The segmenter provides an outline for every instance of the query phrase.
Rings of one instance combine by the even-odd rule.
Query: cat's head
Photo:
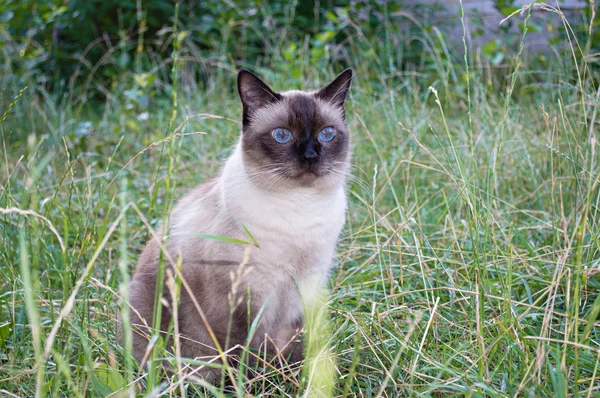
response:
[[[243,162],[247,174],[256,185],[269,189],[281,189],[313,186],[325,188],[343,183],[349,166],[350,158],[350,136],[345,120],[344,102],[352,79],[352,71],[348,68],[325,87],[319,90],[310,92],[297,91],[275,92],[256,76],[247,70],[241,70],[238,75],[238,89],[243,106],[243,125],[241,141]]]

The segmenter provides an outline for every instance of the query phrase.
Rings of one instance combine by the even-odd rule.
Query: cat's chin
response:
[[[317,188],[320,190],[327,190],[343,184],[343,181],[340,181],[340,178],[330,173],[314,170],[304,170],[291,177],[288,177],[283,180],[282,187],[285,186],[285,189],[296,188]]]
[[[344,184],[339,177],[333,174],[325,172],[325,173],[312,170],[307,170],[291,175],[281,175],[276,184],[271,183],[269,180],[264,181],[253,181],[254,185],[263,190],[275,192],[288,192],[297,189],[303,189],[312,188],[317,189],[320,191],[327,191]]]
[[[307,185],[314,185],[319,179],[323,177],[323,176],[318,173],[317,171],[312,170],[308,170],[300,173],[293,178],[291,179],[297,181],[297,183],[304,186]]]

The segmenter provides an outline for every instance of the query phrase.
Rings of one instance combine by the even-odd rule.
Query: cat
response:
[[[345,181],[350,165],[350,134],[346,125],[344,103],[353,75],[350,69],[344,71],[324,88],[311,92],[297,91],[275,92],[250,71],[242,69],[238,74],[237,85],[242,104],[242,132],[233,152],[226,161],[219,176],[200,185],[182,198],[171,212],[169,232],[166,237],[151,239],[140,256],[129,290],[133,336],[133,356],[141,362],[147,357],[149,329],[152,321],[161,244],[167,246],[165,258],[167,273],[173,273],[172,265],[179,257],[182,278],[187,282],[182,286],[176,321],[180,336],[180,353],[181,357],[207,360],[217,356],[217,345],[223,350],[233,347],[242,347],[247,341],[250,328],[260,314],[249,345],[251,349],[285,357],[294,362],[302,360],[303,341],[298,337],[303,327],[303,309],[325,285],[332,265],[338,238],[344,225],[347,206]],[[161,330],[166,331],[173,315],[171,295],[164,285]],[[252,246],[217,240],[205,235],[220,236],[255,242]],[[206,377],[217,372],[206,368],[199,372]],[[219,345],[212,339],[207,322]]]

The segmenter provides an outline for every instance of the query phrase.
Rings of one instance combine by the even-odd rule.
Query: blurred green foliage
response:
[[[116,81],[120,73],[127,70],[150,70],[155,64],[168,58],[172,49],[175,2],[167,0],[9,0],[0,4],[1,33],[4,39],[0,44],[3,57],[3,73],[17,73],[21,78],[34,78],[37,83],[56,85],[77,84],[79,76],[93,72],[103,85]],[[289,40],[301,44],[306,36],[318,34],[312,44],[332,40],[337,32],[319,28],[320,15],[315,15],[315,1],[304,1],[294,4],[256,0],[230,2],[215,0],[197,2],[189,0],[181,2],[178,22],[181,33],[179,40],[185,40],[194,59],[200,61],[217,57],[226,62],[233,62],[267,56],[275,41]],[[316,48],[313,55],[318,58],[325,50]],[[293,56],[294,48],[289,47],[286,56]],[[338,7],[342,2],[331,1],[331,7]]]
[[[144,100],[140,93],[155,80],[168,85],[174,40],[182,42],[180,58],[186,66],[185,72],[191,84],[207,85],[214,66],[227,69],[235,69],[240,66],[268,65],[273,72],[286,74],[301,83],[308,73],[306,64],[315,70],[337,63],[348,64],[364,61],[393,76],[394,70],[418,70],[422,73],[431,67],[439,71],[441,63],[462,62],[462,58],[457,52],[447,51],[447,45],[431,23],[430,16],[443,4],[411,5],[410,11],[417,19],[411,20],[402,1],[330,0],[323,2],[312,0],[303,1],[227,0],[181,0],[178,22],[179,37],[173,38],[175,0],[6,0],[0,4],[0,35],[1,73],[16,76],[21,85],[35,83],[57,93],[81,86],[93,96],[112,86],[119,85],[121,75],[134,70],[137,84],[127,95],[143,105]],[[523,32],[511,28],[518,23],[510,20],[501,27],[508,38],[494,37],[481,48],[484,58],[493,65],[499,65],[516,46]],[[494,0],[495,8],[506,17],[517,10],[514,0]],[[475,18],[473,36],[484,35],[485,26]],[[600,32],[598,28],[590,44],[593,49],[600,48]],[[539,31],[541,26],[532,20],[528,26],[529,33]],[[587,29],[585,17],[574,31],[584,33]],[[460,15],[455,15],[453,23],[460,24]]]

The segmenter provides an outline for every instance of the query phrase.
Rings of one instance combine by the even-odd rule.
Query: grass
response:
[[[600,159],[597,138],[599,95],[596,64],[587,64],[587,53],[572,42],[571,53],[553,58],[545,69],[531,66],[518,55],[506,73],[489,73],[489,66],[468,52],[463,65],[440,59],[425,77],[356,57],[346,60],[357,72],[346,110],[353,135],[353,175],[348,185],[350,204],[347,224],[340,243],[325,314],[317,312],[308,329],[311,340],[306,368],[285,372],[267,367],[253,377],[242,369],[229,369],[230,386],[172,375],[165,378],[159,365],[137,373],[138,365],[116,342],[116,321],[138,253],[173,205],[173,199],[217,173],[240,132],[240,103],[234,91],[233,66],[215,73],[209,89],[189,89],[184,61],[171,63],[175,85],[156,81],[161,88],[146,110],[138,98],[115,86],[102,104],[63,100],[34,85],[26,90],[9,76],[3,77],[2,164],[0,175],[0,286],[0,392],[20,396],[232,395],[385,396],[434,395],[503,396],[597,396],[600,392],[600,294]],[[267,78],[277,90],[291,88],[284,72]],[[319,84],[332,77],[336,70],[330,65],[312,74]],[[123,81],[145,93],[138,76],[126,74]],[[187,362],[170,356],[177,370]],[[83,98],[87,93],[75,92],[68,98]],[[167,354],[157,349],[155,360]]]

